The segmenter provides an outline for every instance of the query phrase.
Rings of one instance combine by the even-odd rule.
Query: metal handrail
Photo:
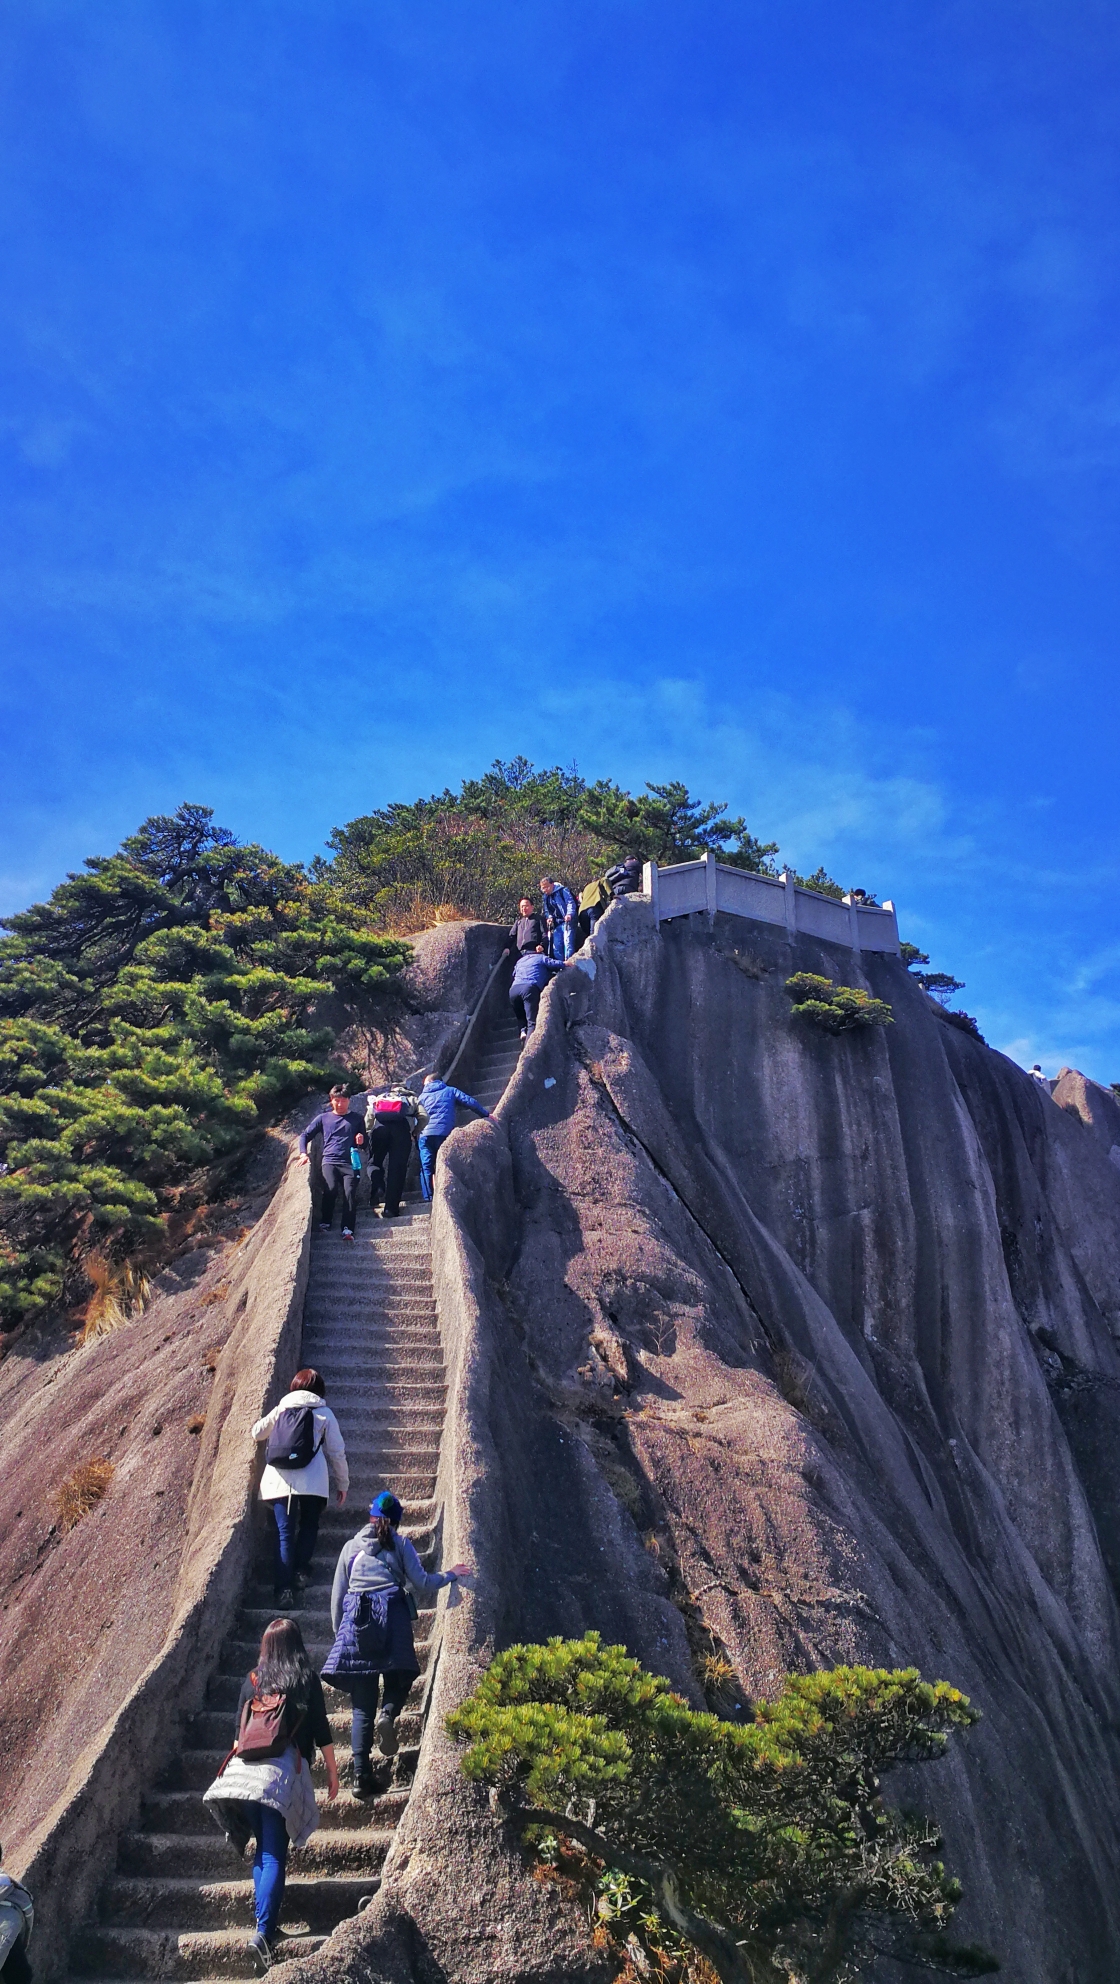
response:
[[[470,1014],[464,1034],[449,1066],[441,1078],[446,1082],[450,1082],[468,1046],[472,1041],[476,1027],[482,1016],[491,988],[509,953],[507,945],[502,951],[491,970],[475,1007]]]

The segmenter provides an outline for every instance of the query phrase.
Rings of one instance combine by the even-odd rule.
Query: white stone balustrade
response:
[[[704,911],[711,919],[717,911],[772,924],[784,925],[790,938],[802,933],[860,951],[900,954],[900,945],[893,902],[871,908],[846,896],[841,900],[798,886],[788,867],[777,877],[724,865],[710,851],[701,859],[666,867],[647,861],[643,871],[643,891],[651,902],[656,923]]]

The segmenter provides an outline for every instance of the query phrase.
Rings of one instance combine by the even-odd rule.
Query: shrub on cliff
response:
[[[653,786],[636,796],[607,780],[589,786],[575,769],[538,769],[521,756],[505,763],[499,759],[481,779],[466,780],[459,791],[387,806],[335,830],[330,837],[333,860],[315,864],[312,873],[387,928],[416,929],[432,921],[436,910],[500,921],[509,918],[521,894],[536,898],[541,875],[550,873],[577,888],[625,852],[666,863],[695,858],[710,849],[725,863],[756,870],[767,868],[778,847],[750,836],[743,819],[727,819],[724,805],[694,800],[682,782]]]
[[[513,1647],[495,1658],[472,1696],[446,1720],[450,1734],[469,1745],[462,1761],[467,1777],[490,1786],[494,1811],[521,1832],[537,1855],[555,1859],[555,1838],[571,1842],[565,1870],[600,1893],[599,1919],[662,1968],[691,1947],[729,1984],[832,1984],[859,1975],[880,1955],[896,1956],[944,1974],[975,1977],[999,1968],[984,1952],[951,1948],[944,1936],[961,1891],[936,1858],[940,1836],[930,1821],[885,1806],[879,1782],[892,1769],[938,1760],[952,1735],[978,1720],[966,1698],[946,1683],[925,1684],[915,1670],[877,1671],[856,1667],[790,1678],[776,1702],[759,1705],[747,1726],[693,1711],[663,1680],[591,1632],[582,1640]]]
[[[331,1029],[310,1023],[314,1002],[334,992],[352,1009],[377,1010],[409,955],[408,946],[369,932],[359,915],[295,868],[213,826],[210,809],[184,806],[172,817],[152,818],[112,856],[93,858],[32,909],[7,919],[0,964],[0,1324],[32,1317],[77,1290],[82,1255],[95,1247],[116,1257],[161,1239],[168,1198],[190,1173],[238,1152],[252,1133],[303,1093],[338,1074]]]
[[[792,1008],[793,1017],[803,1018],[832,1035],[866,1026],[882,1026],[893,1023],[893,1013],[889,1004],[873,997],[862,989],[844,986],[821,975],[810,973],[796,973],[785,982],[785,990],[795,1002]]]

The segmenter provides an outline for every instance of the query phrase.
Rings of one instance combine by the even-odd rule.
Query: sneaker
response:
[[[520,1032],[520,1040],[524,1041],[527,1037],[528,1029],[524,1026]]]
[[[321,1221],[319,1225],[319,1230],[322,1232],[331,1232],[331,1222]]]
[[[307,1588],[310,1582],[309,1573],[305,1570],[298,1570],[293,1577],[293,1591],[298,1594],[302,1594]]]
[[[294,1593],[291,1587],[285,1587],[276,1594],[275,1602],[278,1608],[291,1608],[294,1604]]]
[[[403,1209],[399,1206],[391,1208],[387,1206],[382,1209],[381,1214],[382,1219],[389,1219],[399,1217]]]
[[[257,1931],[251,1939],[250,1952],[258,1975],[264,1976],[273,1965],[273,1953],[268,1941],[262,1933]]]
[[[353,1240],[354,1236],[351,1229],[343,1227],[341,1237],[345,1240]]]
[[[379,1750],[383,1756],[392,1757],[398,1752],[399,1736],[393,1711],[387,1708],[381,1708],[375,1720],[375,1738]]]
[[[362,1797],[375,1795],[379,1789],[377,1780],[369,1760],[361,1761],[356,1759],[352,1761],[350,1772],[350,1784],[355,1796]]]

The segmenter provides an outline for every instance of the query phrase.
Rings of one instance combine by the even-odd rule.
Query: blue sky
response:
[[[729,804],[793,861],[895,898],[906,934],[968,983],[962,1002],[1006,1052],[1120,1080],[1116,675],[1120,434],[1120,12],[1080,0],[892,4],[892,0],[655,0],[178,4],[15,3],[0,19],[0,911],[39,897],[68,869],[186,797],[294,859],[314,854],[332,825],[392,799],[436,790],[517,751],[630,783],[676,776]]]

